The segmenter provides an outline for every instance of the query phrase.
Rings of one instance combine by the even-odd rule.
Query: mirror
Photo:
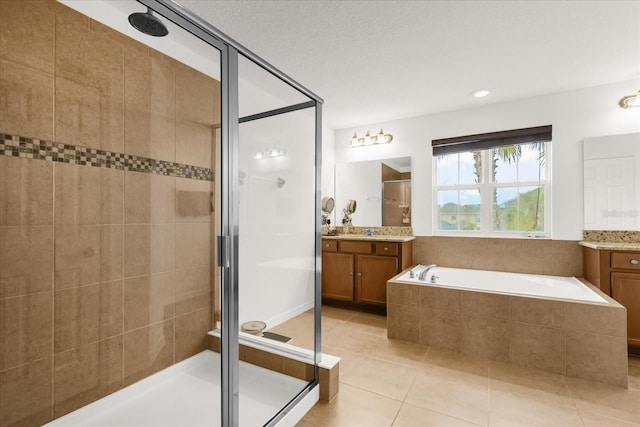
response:
[[[348,208],[350,200],[357,202],[357,211],[351,214],[351,225],[360,227],[395,226],[411,227],[411,157],[406,157],[336,164],[335,171],[335,201],[337,214]],[[335,222],[340,226],[342,218],[338,217]]]
[[[640,230],[640,197],[638,193],[640,189],[640,133],[634,133],[590,138],[583,140],[584,178],[584,230]]]

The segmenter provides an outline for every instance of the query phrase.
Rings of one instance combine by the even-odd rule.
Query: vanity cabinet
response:
[[[583,247],[583,258],[584,278],[598,287],[605,293],[609,295],[621,304],[627,309],[627,325],[628,345],[640,348],[640,251],[606,250]]]
[[[322,246],[322,298],[325,303],[372,310],[382,312],[386,311],[386,281],[411,265],[413,242],[395,242],[364,240],[337,240],[323,239]]]

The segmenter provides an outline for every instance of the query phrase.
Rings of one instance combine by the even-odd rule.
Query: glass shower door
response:
[[[239,191],[238,257],[239,287],[238,321],[241,328],[241,365],[239,378],[240,398],[239,407],[240,425],[264,425],[277,416],[280,410],[302,392],[315,380],[316,296],[316,225],[318,221],[316,213],[316,103],[241,55],[239,65],[239,105],[240,117],[238,167]]]

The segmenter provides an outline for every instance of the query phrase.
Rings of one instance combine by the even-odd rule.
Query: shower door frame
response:
[[[315,207],[314,211],[315,239],[314,320],[314,379],[269,421],[268,425],[275,425],[284,415],[307,395],[313,387],[318,385],[321,348],[321,230],[319,213],[321,200],[322,132],[322,99],[249,50],[173,0],[136,0],[140,3],[156,11],[220,51],[221,74],[221,158],[219,163],[221,180],[221,226],[220,235],[216,237],[218,248],[217,267],[221,268],[221,373],[221,426],[235,427],[239,425],[239,272],[239,128],[240,124],[239,109],[239,70],[238,61],[241,54],[280,80],[309,98],[315,109]]]

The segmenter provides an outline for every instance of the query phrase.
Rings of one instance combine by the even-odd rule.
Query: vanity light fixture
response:
[[[352,148],[364,146],[376,145],[389,143],[393,140],[393,136],[390,134],[385,134],[381,128],[380,131],[377,135],[371,136],[368,130],[363,138],[359,138],[355,132],[352,138],[350,144]]]
[[[269,158],[284,156],[285,154],[285,150],[283,149],[275,148],[271,148],[269,149],[268,149],[257,152],[254,158],[258,160]]]
[[[485,97],[489,95],[491,93],[489,89],[479,89],[474,91],[473,90],[472,94],[474,97],[479,98]]]
[[[636,108],[640,107],[640,89],[636,94],[628,96],[626,96],[620,99],[619,104],[620,107],[625,109],[632,108]]]

